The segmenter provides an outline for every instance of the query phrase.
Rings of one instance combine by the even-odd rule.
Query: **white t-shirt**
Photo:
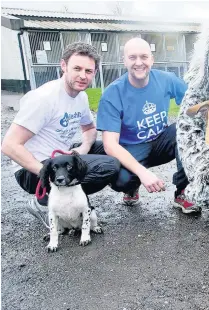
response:
[[[55,149],[60,149],[66,152],[71,146],[73,137],[80,129],[80,125],[87,125],[93,122],[93,117],[89,109],[89,104],[87,94],[83,91],[78,94],[75,98],[69,96],[64,88],[64,82],[62,78],[51,81],[34,90],[27,93],[20,101],[20,108],[14,120],[15,123],[28,129],[35,134],[32,138],[27,141],[24,145],[29,152],[31,152],[38,161],[42,161],[50,157],[52,153]]]

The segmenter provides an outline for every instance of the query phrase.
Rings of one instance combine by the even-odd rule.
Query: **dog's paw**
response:
[[[58,248],[58,245],[53,244],[49,243],[47,247],[47,251],[50,252],[56,252]]]
[[[82,240],[81,238],[79,245],[81,246],[85,246],[89,244],[90,242],[91,244],[91,239],[90,238],[88,239]]]
[[[102,228],[99,226],[97,226],[93,228],[92,231],[97,234],[102,234],[103,232]]]

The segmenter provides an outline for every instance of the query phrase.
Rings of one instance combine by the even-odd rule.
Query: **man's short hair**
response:
[[[69,59],[73,54],[87,56],[95,61],[95,68],[98,69],[100,60],[100,55],[97,53],[96,48],[89,44],[81,42],[74,42],[76,43],[69,44],[65,49],[63,53],[62,58],[67,64]]]

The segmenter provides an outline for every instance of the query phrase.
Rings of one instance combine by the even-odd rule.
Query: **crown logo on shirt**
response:
[[[152,113],[156,111],[156,104],[148,102],[147,100],[145,104],[146,105],[144,105],[142,110],[145,115],[147,115]]]

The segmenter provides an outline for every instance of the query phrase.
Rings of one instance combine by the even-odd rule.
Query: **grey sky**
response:
[[[66,8],[69,12],[91,13],[110,14],[112,14],[115,6],[118,1],[106,2],[108,1],[58,1],[50,1],[50,5],[49,7],[49,2],[45,1],[38,2],[34,1],[26,1],[28,2],[20,1],[17,2],[13,1],[2,1],[2,7],[20,8],[39,9],[37,10],[65,11]],[[132,7],[133,3],[133,1],[129,2],[130,1],[123,1],[125,2],[121,4],[124,8]]]
[[[166,19],[185,19],[191,21],[199,20],[201,21],[209,19],[209,1],[171,1],[167,2],[163,1],[151,1],[147,0],[127,1],[106,1],[69,1],[68,2],[62,1],[49,1],[51,2],[43,1],[40,2],[30,1],[25,2],[23,1],[14,2],[16,1],[2,1],[1,4],[2,7],[34,9],[41,10],[62,11],[86,13],[113,14],[115,14],[115,10],[117,3],[121,7],[124,15],[132,15],[158,17],[162,17]]]

